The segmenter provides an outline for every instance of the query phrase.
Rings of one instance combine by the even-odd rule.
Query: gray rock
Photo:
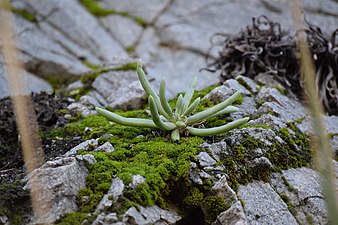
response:
[[[236,77],[236,80],[241,84],[246,87],[246,89],[250,91],[251,93],[256,94],[259,90],[260,87],[259,86],[255,81],[250,78],[246,76],[245,76],[240,75]]]
[[[238,198],[242,200],[244,204],[244,210],[247,220],[247,224],[273,224],[298,225],[297,221],[289,211],[287,206],[276,192],[272,188],[270,185],[261,181],[254,181],[246,185],[240,185],[238,192]]]
[[[67,108],[68,110],[73,111],[77,113],[79,113],[83,116],[81,117],[87,117],[87,116],[92,114],[96,114],[96,110],[91,109],[87,108],[89,107],[83,104],[78,102],[73,102],[75,103],[71,103]]]
[[[129,185],[130,188],[135,188],[140,184],[144,183],[146,180],[143,176],[139,175],[133,175],[132,177],[132,181]]]
[[[114,1],[104,0],[100,2],[103,7],[111,9],[122,12],[125,12],[135,17],[139,17],[149,23],[153,22],[159,15],[167,6],[170,1],[171,0],[149,0],[146,5],[144,3],[137,0],[118,0]]]
[[[107,224],[120,225],[127,225],[123,222],[116,222],[118,221],[118,217],[116,213],[100,213],[93,222],[92,225],[103,225]]]
[[[119,197],[123,194],[123,192],[125,185],[124,185],[122,180],[118,178],[114,178],[112,181],[112,183],[110,189],[109,189],[107,194],[105,194],[96,208],[95,213],[96,214],[102,213],[106,211],[107,209],[113,205],[113,203],[117,201]]]
[[[255,98],[256,102],[264,102],[258,109],[255,115],[260,115],[266,113],[274,113],[285,123],[292,122],[303,118],[307,115],[307,111],[305,107],[299,102],[293,99],[287,97],[281,94],[276,89],[272,88],[262,87],[258,93]]]
[[[22,71],[22,83],[24,87],[24,88],[21,89],[22,93],[20,93],[26,95],[32,92],[38,93],[43,91],[50,92],[53,90],[50,84],[38,77],[32,74],[25,71]],[[3,65],[0,61],[0,98],[6,97],[10,95],[10,89],[7,77],[6,76],[4,70]]]
[[[118,108],[126,110],[135,109],[139,108],[144,102],[145,93],[138,79],[135,71],[112,71],[107,73],[102,74],[94,81],[92,85],[96,92],[97,92],[104,98],[108,105],[114,108]]]
[[[86,182],[87,170],[83,165],[78,163],[74,157],[67,157],[56,160],[46,162],[45,164],[28,175],[28,181],[26,188],[30,189],[33,194],[37,199],[41,212],[35,216],[33,224],[52,224],[57,220],[67,213],[73,212],[77,210],[76,197],[79,190],[85,187]]]
[[[236,92],[237,91],[227,86],[223,85],[218,87],[217,87],[207,94],[204,98],[205,99],[207,99],[213,102],[214,103],[221,102],[225,100],[230,97],[230,96]]]
[[[50,39],[34,24],[22,18],[17,16],[15,20],[16,29],[18,41],[18,47],[23,53],[23,57],[22,59],[26,69],[31,72],[41,77],[49,77],[58,76],[58,79],[71,80],[90,71],[90,69],[81,63],[77,58],[70,54],[59,44]]]
[[[210,156],[208,153],[204,152],[201,152],[196,156],[199,161],[200,166],[204,167],[207,166],[212,166],[216,164],[216,161],[211,157]]]
[[[86,95],[82,96],[79,100],[79,104],[80,103],[86,106],[88,109],[93,110],[96,108],[94,107],[102,107],[102,106],[99,102],[98,100],[91,96]]]
[[[86,154],[84,155],[76,155],[76,159],[80,161],[84,161],[86,162],[90,165],[95,164],[97,161],[93,155],[91,154]]]
[[[233,204],[232,204],[230,208],[224,212],[223,212],[217,217],[216,221],[211,224],[213,225],[247,225],[246,216],[245,216],[243,208],[240,202],[238,201],[237,201]]]
[[[174,224],[182,218],[179,216],[174,212],[168,211],[169,210],[164,210],[155,205],[154,206],[143,208],[145,207],[139,206],[139,210],[138,210],[134,207],[129,208],[124,215],[124,219],[123,220],[124,222],[128,222],[130,218],[134,218],[133,219],[137,225],[148,225],[156,223],[163,222],[166,224]]]
[[[101,20],[103,24],[114,37],[121,43],[124,48],[127,48],[135,45],[139,39],[141,34],[142,34],[143,28],[133,20],[132,19],[127,17],[123,17],[120,15],[110,15],[99,19]]]
[[[281,83],[281,82],[276,79],[277,75],[275,73],[274,75],[267,73],[261,73],[256,76],[255,75],[254,81],[255,81],[260,84],[264,85],[271,88],[275,88],[277,90],[276,88],[283,91],[284,92],[286,92],[286,88]],[[284,78],[285,82],[287,82],[286,78],[285,80]],[[282,79],[281,77],[280,79]]]
[[[117,56],[126,56],[126,52],[122,48],[100,24],[78,1],[54,0],[42,3],[36,0],[33,0],[28,3],[34,13],[39,18],[43,18],[44,22],[64,35],[73,42],[77,43],[81,47],[89,50],[93,54],[102,60],[109,62],[110,61]]]
[[[207,53],[210,46],[209,39],[213,34],[221,32],[228,36],[240,32],[240,29],[246,27],[251,21],[252,16],[268,15],[273,21],[278,21],[285,30],[293,29],[294,25],[290,9],[290,5],[285,1],[260,1],[262,0],[225,2],[216,0],[209,1],[199,0],[189,0],[185,1],[174,1],[169,8],[159,19],[156,25],[160,30],[161,37],[165,43],[172,44],[178,43],[183,46],[200,52]],[[338,22],[337,16],[338,6],[332,1],[328,0],[323,3],[313,3],[313,1],[308,1],[304,2],[306,14],[310,16],[310,22],[318,24],[322,29],[331,31],[335,30]],[[307,7],[312,4],[317,5],[312,8]],[[217,55],[217,50],[215,49],[212,55]],[[214,42],[219,43],[220,41],[214,39]],[[321,5],[328,4],[324,7]]]
[[[229,79],[227,80],[222,84],[225,86],[231,89],[235,92],[239,90],[243,91],[242,92],[242,96],[246,96],[246,95],[250,96],[251,94],[251,92],[237,81],[238,80],[233,79]]]
[[[270,146],[272,145],[274,141],[279,140],[279,139],[274,140],[276,136],[276,134],[273,130],[260,128],[255,128],[249,127],[247,128],[243,128],[239,130],[234,130],[232,135],[229,138],[232,145],[240,145],[242,140],[245,138],[249,136],[258,141],[262,142],[266,146]]]
[[[327,215],[327,207],[322,193],[320,179],[320,175],[315,171],[309,168],[304,167],[302,168],[283,170],[282,173],[283,177],[287,183],[292,189],[292,192],[296,195],[297,199],[290,198],[292,204],[298,207],[298,211],[301,211],[297,217],[298,220],[302,220],[306,222],[306,217],[309,217],[313,219],[314,224],[327,224],[328,220]],[[307,216],[304,218],[302,218],[302,212]]]
[[[110,142],[105,142],[105,143],[98,147],[94,150],[95,152],[99,151],[108,152],[113,152],[115,150],[113,146]]]
[[[177,51],[172,49],[166,48],[162,48],[158,49],[155,49],[156,54],[152,56],[147,66],[147,70],[150,78],[155,78],[154,86],[159,88],[159,83],[163,78],[166,82],[166,87],[168,94],[167,93],[168,98],[172,98],[178,93],[187,91],[194,76],[198,77],[197,81],[196,90],[200,90],[208,87],[214,84],[218,84],[218,79],[219,78],[215,79],[214,75],[206,71],[198,71],[201,69],[198,65],[204,65],[206,60],[202,56],[195,54],[190,51],[186,50]],[[143,52],[139,53],[141,58],[143,58]],[[144,55],[149,56],[148,53]]]
[[[10,225],[10,221],[7,216],[0,216],[0,223],[3,225]]]
[[[284,123],[282,121],[280,118],[270,114],[264,114],[258,118],[254,120],[251,120],[247,123],[249,124],[258,125],[262,125],[271,127],[274,131],[278,131],[279,129],[287,127],[288,126]]]
[[[336,156],[338,156],[338,136],[334,136],[331,141],[331,147]]]
[[[231,113],[229,117],[235,119],[239,119],[249,115],[254,115],[257,110],[256,105],[257,105],[253,97],[249,97],[245,96],[243,98],[243,102],[240,104],[238,104],[234,105],[237,107],[239,111],[237,112]]]
[[[228,185],[227,181],[226,176],[223,175],[212,187],[211,190],[215,195],[220,196],[225,200],[228,205],[232,205],[234,202],[238,201],[238,199],[234,190]]]
[[[211,153],[212,157],[218,161],[220,161],[220,158],[225,155],[227,154],[227,145],[225,141],[224,140],[220,140],[222,141],[210,144],[206,142],[199,146]]]
[[[66,157],[71,156],[73,155],[76,155],[77,151],[82,150],[90,151],[95,149],[98,145],[98,139],[92,139],[81,143],[78,145],[74,147],[63,155]]]
[[[336,135],[338,134],[338,116],[322,116],[323,125],[325,126],[327,134]],[[296,124],[299,129],[304,133],[313,134],[313,127],[312,118],[309,116],[307,116],[300,124]]]

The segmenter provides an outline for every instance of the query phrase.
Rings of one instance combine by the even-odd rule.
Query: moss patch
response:
[[[37,21],[36,17],[34,17],[36,16],[32,14],[26,10],[17,8],[11,7],[11,11],[15,14],[19,15],[25,19],[31,22],[36,23]]]
[[[80,2],[89,12],[95,16],[100,17],[102,17],[114,14],[119,15],[133,19],[136,23],[143,27],[145,27],[147,26],[147,22],[143,19],[139,17],[134,16],[126,12],[118,11],[113,9],[109,9],[101,7],[95,0],[80,0]]]
[[[269,181],[271,173],[284,169],[295,168],[306,166],[311,162],[312,156],[311,148],[309,138],[306,134],[301,133],[294,123],[289,123],[287,128],[283,128],[275,133],[284,141],[281,143],[274,139],[272,146],[268,146],[263,142],[248,135],[242,139],[239,145],[231,145],[229,139],[227,142],[231,148],[230,153],[222,159],[223,165],[226,167],[227,175],[231,178],[227,180],[229,184],[235,191],[238,187],[239,183],[246,184],[254,179],[257,180]],[[268,165],[264,166],[253,166],[247,163],[254,159],[258,155],[253,151],[259,148],[269,148],[263,155],[270,160],[274,167],[271,169]],[[295,133],[292,137],[289,130],[289,129]]]

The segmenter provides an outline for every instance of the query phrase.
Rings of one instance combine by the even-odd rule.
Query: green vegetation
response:
[[[200,98],[197,98],[191,103],[195,89],[196,81],[196,77],[193,81],[188,91],[184,95],[180,94],[177,99],[174,110],[167,101],[165,94],[165,83],[163,79],[160,85],[159,96],[152,88],[143,71],[141,61],[137,65],[137,73],[144,90],[148,95],[148,101],[152,119],[136,118],[130,118],[122,117],[117,114],[101,108],[96,107],[96,111],[110,120],[121,125],[137,127],[158,128],[164,130],[171,131],[171,139],[174,141],[180,141],[180,133],[186,133],[198,136],[209,136],[222,134],[232,129],[239,127],[247,122],[249,118],[248,117],[236,120],[224,125],[210,128],[198,128],[196,126],[208,119],[220,115],[227,114],[238,111],[238,108],[230,105],[237,99],[240,97],[241,91],[238,91],[228,98],[220,103],[198,113],[192,114],[197,108],[200,102]]]
[[[36,23],[37,21],[36,17],[34,17],[36,16],[32,14],[26,10],[17,8],[11,7],[11,11],[16,14],[21,16],[25,19],[31,22]]]
[[[143,27],[145,27],[147,26],[147,22],[143,19],[139,17],[134,16],[126,12],[119,11],[112,9],[107,9],[102,7],[94,0],[80,0],[80,2],[89,12],[95,16],[100,17],[102,17],[114,14],[119,15],[130,18],[136,22],[138,24]]]

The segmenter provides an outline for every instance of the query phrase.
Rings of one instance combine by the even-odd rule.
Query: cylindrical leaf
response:
[[[240,96],[241,92],[240,90],[239,90],[227,99],[224,101],[210,108],[196,114],[192,116],[188,117],[188,124],[193,124],[200,121],[204,120],[206,118],[211,116],[219,111],[223,110],[223,109],[231,104]]]
[[[201,128],[187,127],[188,130],[190,134],[197,136],[209,136],[221,134],[245,124],[249,119],[249,117],[244,117],[246,118],[239,119],[235,121],[229,123],[222,126],[211,128]]]
[[[151,128],[155,128],[157,127],[155,123],[152,120],[139,118],[129,118],[123,117],[107,110],[97,107],[96,106],[96,111],[101,115],[105,117],[109,120],[122,125],[128,126],[143,127]]]
[[[166,130],[172,130],[176,128],[176,125],[170,122],[163,122],[161,119],[159,114],[154,100],[152,96],[149,96],[148,101],[150,108],[152,118],[154,123],[160,128]]]

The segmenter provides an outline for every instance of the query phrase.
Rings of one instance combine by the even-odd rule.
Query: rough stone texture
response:
[[[322,120],[326,129],[327,133],[333,135],[337,135],[338,133],[338,126],[337,128],[338,120],[338,116],[322,116]],[[303,133],[307,133],[309,134],[314,133],[313,131],[313,127],[312,120],[310,116],[308,116],[299,124],[297,124],[297,126]]]
[[[247,225],[246,216],[245,216],[243,208],[240,202],[238,201],[237,201],[233,204],[232,204],[230,208],[224,212],[223,212],[217,217],[216,221],[211,224],[213,225]]]
[[[143,19],[147,22],[149,23],[154,21],[161,11],[166,8],[170,0],[149,0],[146,5],[144,3],[137,0],[118,0],[114,1],[104,0],[102,1],[101,2],[103,7],[112,9],[123,12],[126,12],[133,16],[142,18]]]
[[[286,127],[286,124],[282,122],[282,121],[280,118],[270,114],[264,114],[258,118],[254,120],[251,120],[247,123],[250,124],[259,125],[263,125],[271,127],[272,129],[277,131],[278,130]]]
[[[40,78],[32,74],[25,71],[22,71],[22,78],[23,76],[22,82],[24,86],[23,90],[21,90],[23,95],[24,94],[29,94],[30,92],[34,92],[38,93],[42,91],[50,92],[52,91],[52,87],[47,82]],[[4,70],[3,65],[4,64],[0,63],[0,98],[2,98],[10,95],[9,84],[6,76]]]
[[[112,183],[110,189],[109,189],[107,194],[105,194],[96,208],[95,213],[98,214],[103,212],[113,205],[113,203],[117,201],[119,197],[123,194],[124,187],[125,187],[122,180],[118,178],[114,178],[112,181]]]
[[[81,150],[85,150],[88,151],[96,149],[96,148],[98,145],[98,139],[90,139],[92,140],[88,140],[74,147],[64,154],[65,157],[76,155],[77,151]]]
[[[291,188],[296,198],[290,198],[290,203],[295,206],[298,210],[296,217],[299,221],[303,221],[305,225],[307,221],[307,217],[311,217],[315,225],[316,224],[327,224],[328,220],[327,217],[326,206],[321,189],[320,177],[318,173],[312,169],[302,167],[304,168],[292,169],[282,171],[282,175],[284,179]]]
[[[135,109],[139,108],[144,102],[144,98],[146,94],[143,89],[138,79],[135,71],[112,71],[107,73],[101,74],[93,83],[93,87],[97,93],[98,93],[107,101],[108,105],[114,108],[118,108],[126,110]]]
[[[226,154],[227,146],[226,142],[223,140],[219,141],[221,142],[212,143],[210,144],[206,142],[199,146],[206,150],[210,152],[213,158],[217,161],[219,161],[223,155],[224,156]]]
[[[28,183],[26,188],[32,189],[33,194],[37,197],[39,206],[43,213],[42,213],[41,217],[35,217],[33,224],[51,224],[53,223],[67,213],[72,212],[77,210],[77,206],[76,197],[79,190],[85,187],[86,181],[87,171],[85,167],[77,162],[77,161],[73,156],[46,162],[45,164],[28,175]]]
[[[102,60],[109,62],[116,57],[126,56],[126,52],[122,48],[100,24],[78,1],[58,0],[54,0],[42,3],[37,0],[27,2],[34,13],[46,23],[66,36],[67,38],[76,43],[83,48],[90,50],[94,54]]]
[[[257,109],[256,115],[261,115],[266,113],[271,112],[275,113],[284,123],[292,122],[303,118],[307,115],[307,111],[303,105],[298,101],[283,95],[276,89],[274,88],[262,87],[258,93],[255,98],[256,102],[264,103]]]
[[[216,164],[216,161],[212,158],[211,158],[209,154],[205,152],[201,152],[196,156],[199,161],[199,164],[203,167],[208,166],[212,166]]]
[[[124,215],[124,217],[123,221],[127,222],[127,224],[131,217],[135,222],[136,224],[140,225],[144,225],[160,223],[165,224],[174,224],[182,218],[179,216],[174,212],[168,211],[169,210],[164,210],[155,205],[155,206],[148,207],[144,208],[145,207],[139,207],[139,210],[134,207],[129,208]]]
[[[100,151],[109,152],[113,152],[114,150],[114,149],[113,145],[109,142],[105,142],[105,143],[95,149],[94,151]]]
[[[119,15],[109,15],[109,16],[101,18],[101,20],[104,25],[115,38],[122,44],[124,48],[126,48],[134,46],[137,42],[141,34],[142,34],[143,28],[133,20],[132,19],[127,17],[123,17]]]
[[[240,185],[238,192],[238,196],[244,203],[244,210],[247,220],[248,224],[257,225],[263,224],[290,225],[298,225],[297,221],[289,211],[287,205],[281,198],[272,188],[269,184],[261,181],[255,181],[246,185]]]
[[[240,75],[236,77],[236,80],[244,86],[252,93],[256,94],[259,90],[259,86],[255,81],[250,78],[245,76]]]
[[[45,77],[58,76],[58,80],[62,78],[66,80],[74,79],[74,76],[78,76],[90,71],[90,69],[84,65],[75,57],[67,52],[61,45],[50,39],[34,24],[16,15],[15,21],[17,36],[19,42],[18,47],[23,53],[22,59],[26,69],[41,77]]]

